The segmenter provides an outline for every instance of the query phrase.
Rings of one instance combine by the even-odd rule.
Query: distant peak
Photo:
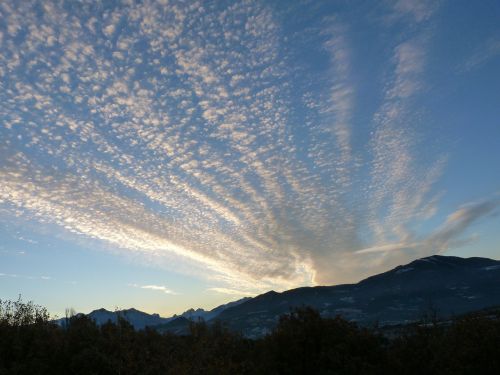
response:
[[[122,310],[122,312],[140,313],[142,313],[142,311],[140,311],[134,308],[128,308],[130,309]]]
[[[265,293],[264,293],[257,297],[269,297],[274,296],[279,294],[281,294],[273,290],[272,290],[270,291],[269,291]]]
[[[112,312],[104,308],[101,308],[99,309],[94,310],[90,313],[110,313]]]
[[[483,257],[470,257],[464,258],[456,256],[439,255],[435,254],[430,256],[418,259],[416,260],[421,261],[436,261],[455,262],[464,263],[471,262],[471,263],[479,261],[495,261],[491,259]]]
[[[418,259],[419,260],[424,260],[437,261],[447,259],[452,259],[457,257],[450,256],[446,256],[434,254],[434,255],[429,256]]]

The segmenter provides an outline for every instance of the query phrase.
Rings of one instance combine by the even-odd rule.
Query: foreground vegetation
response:
[[[191,336],[178,336],[158,333],[151,329],[137,331],[125,320],[98,326],[86,316],[74,316],[68,319],[68,325],[64,329],[51,322],[45,309],[32,303],[0,301],[0,374],[248,374],[500,374],[500,322],[498,315],[480,315],[463,317],[447,324],[434,322],[406,327],[389,339],[376,329],[363,329],[341,318],[325,319],[312,309],[302,308],[282,317],[274,331],[262,339],[250,340],[227,330],[219,323],[209,326],[202,322],[191,324]]]

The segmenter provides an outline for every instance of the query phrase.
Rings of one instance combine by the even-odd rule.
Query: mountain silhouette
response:
[[[434,255],[400,266],[386,272],[369,277],[355,284],[347,284],[332,286],[303,287],[280,292],[270,291],[252,298],[243,298],[217,307],[209,311],[201,309],[190,309],[178,316],[165,318],[155,314],[148,314],[135,309],[120,310],[114,312],[103,309],[94,310],[87,315],[100,325],[109,321],[116,322],[120,315],[137,329],[143,329],[148,326],[160,331],[183,335],[188,333],[190,321],[203,320],[207,322],[218,320],[230,329],[241,332],[248,337],[260,337],[271,331],[277,324],[279,317],[298,307],[307,306],[317,310],[324,317],[334,317],[338,315],[364,326],[378,325],[387,326],[411,323],[431,314],[441,318],[445,318],[500,305],[500,261],[478,257],[468,258]],[[65,318],[57,320],[59,324],[64,325]]]
[[[348,284],[333,286],[304,287],[290,290],[280,293],[273,291],[262,294],[239,305],[224,310],[217,318],[226,324],[229,328],[243,332],[246,336],[257,337],[269,332],[276,324],[280,316],[289,312],[295,307],[309,306],[319,311],[323,317],[333,317],[338,315],[366,326],[377,324],[383,326],[409,323],[420,319],[429,314],[435,314],[442,318],[458,315],[496,305],[500,305],[500,261],[484,258],[465,258],[435,255],[413,261],[406,265],[397,267],[389,271],[365,279],[356,284]]]

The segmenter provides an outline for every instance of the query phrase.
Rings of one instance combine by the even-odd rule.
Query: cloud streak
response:
[[[424,247],[430,249],[434,249],[440,252],[446,251],[453,246],[453,242],[460,239],[460,236],[470,227],[476,222],[494,213],[500,204],[500,199],[492,199],[476,203],[471,203],[463,206],[448,216],[444,224],[434,233],[424,241]]]
[[[166,294],[174,295],[178,294],[176,293],[164,286],[154,285],[143,285],[145,286],[140,286],[141,289],[147,289],[156,291],[160,291]]]
[[[493,198],[493,199],[477,202],[467,204],[450,214],[442,225],[432,232],[422,238],[413,238],[413,242],[404,242],[380,245],[358,250],[354,253],[358,254],[381,253],[400,251],[413,252],[422,255],[430,255],[444,252],[450,248],[457,247],[468,242],[463,236],[471,226],[480,220],[496,213],[500,203],[499,199]]]
[[[489,60],[499,56],[500,54],[500,38],[496,38],[492,37],[485,41],[478,46],[466,60],[466,61],[459,65],[457,68],[458,73],[466,73],[473,70],[478,68],[484,64]]]

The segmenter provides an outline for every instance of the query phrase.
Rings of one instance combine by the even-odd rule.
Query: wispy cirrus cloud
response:
[[[499,56],[500,54],[500,38],[492,37],[483,42],[478,46],[475,49],[469,57],[463,62],[457,66],[458,73],[465,73],[473,70],[479,67],[484,64],[489,60]]]
[[[219,287],[211,287],[213,288],[208,288],[207,290],[222,294],[239,296],[252,295],[253,293],[251,292],[238,290],[234,289]]]
[[[23,279],[36,280],[45,280],[45,281],[49,280],[53,280],[54,279],[50,276],[45,275],[39,276],[28,275],[20,274],[6,273],[0,272],[0,277],[19,278]]]
[[[464,239],[463,236],[471,226],[480,220],[496,213],[500,205],[500,201],[496,198],[492,198],[484,201],[469,203],[461,207],[449,215],[443,224],[434,231],[421,238],[415,237],[410,241],[388,244],[361,249],[356,251],[357,254],[382,253],[396,251],[404,251],[421,255],[431,255],[437,253],[441,253],[452,248],[459,247],[468,242],[468,239]]]
[[[178,295],[178,293],[165,286],[161,285],[149,284],[151,285],[141,285],[134,283],[129,283],[128,286],[141,289],[145,289],[149,290],[162,292],[166,294],[173,295]]]
[[[156,291],[160,291],[166,294],[176,295],[178,293],[176,293],[164,286],[156,285],[143,285],[145,286],[140,286],[141,289],[147,289]]]
[[[494,214],[500,205],[500,200],[497,198],[493,198],[488,200],[466,204],[449,215],[441,227],[424,240],[423,248],[428,249],[434,249],[434,251],[443,252],[447,250],[461,240],[461,237],[467,229],[480,220]]]

